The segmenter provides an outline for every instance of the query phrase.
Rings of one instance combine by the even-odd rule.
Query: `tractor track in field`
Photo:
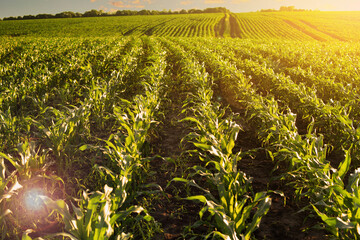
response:
[[[230,34],[232,38],[243,38],[243,34],[240,27],[239,23],[235,14],[230,14],[230,20],[229,18],[230,24]]]
[[[233,13],[226,13],[225,15],[215,27],[216,38],[217,37],[227,37],[238,38],[242,38],[242,32],[236,17]]]
[[[223,37],[224,35],[225,30],[226,26],[225,22],[226,20],[226,15],[216,24],[215,29],[215,36],[218,37]]]

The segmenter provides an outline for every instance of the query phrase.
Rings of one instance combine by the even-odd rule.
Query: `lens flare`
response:
[[[25,205],[28,210],[35,211],[41,210],[44,206],[44,202],[40,197],[44,195],[41,189],[31,189],[26,192],[24,196]]]

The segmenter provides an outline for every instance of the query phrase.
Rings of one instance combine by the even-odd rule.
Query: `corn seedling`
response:
[[[45,138],[45,144],[53,153],[62,168],[66,168],[69,164],[68,160],[71,155],[71,148],[75,145],[79,144],[82,136],[86,135],[88,131],[88,120],[90,113],[89,106],[85,105],[86,106],[77,107],[73,106],[72,108],[65,107],[63,111],[53,108],[47,108],[46,111],[50,111],[54,116],[49,126],[45,126],[48,124],[43,124],[35,120],[34,123],[39,129],[43,134]]]
[[[196,117],[187,117],[182,121],[192,121],[195,125],[195,131],[188,136],[199,150],[199,154],[201,159],[206,162],[206,167],[214,166],[209,169],[198,166],[192,167],[196,172],[193,176],[197,174],[205,178],[217,188],[218,198],[215,198],[209,191],[202,188],[192,180],[188,180],[180,178],[173,179],[173,181],[181,181],[205,191],[205,195],[187,197],[188,200],[197,200],[205,204],[199,214],[201,219],[205,212],[209,212],[211,216],[214,216],[215,225],[220,231],[214,231],[207,236],[216,235],[225,239],[250,239],[254,230],[259,226],[261,219],[268,211],[271,204],[271,200],[266,192],[257,193],[252,197],[251,179],[247,178],[246,174],[237,170],[237,163],[240,159],[240,153],[234,154],[233,151],[238,134],[241,128],[232,120],[233,116],[224,117],[226,109],[220,110],[220,104],[212,104],[212,91],[208,85],[206,75],[197,76],[198,94],[194,96],[194,113]],[[251,214],[255,211],[254,215]]]

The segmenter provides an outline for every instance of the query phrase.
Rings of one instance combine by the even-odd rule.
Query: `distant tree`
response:
[[[271,9],[261,9],[260,12],[279,12],[277,11],[286,12],[297,12],[304,11],[308,11],[310,10],[300,9],[296,9],[295,6],[281,6],[279,10]]]
[[[5,21],[10,20],[15,20],[18,18],[14,17],[6,17],[2,19]]]
[[[98,17],[99,16],[111,16],[112,14],[108,12],[103,11],[105,10],[100,10],[99,13]]]
[[[205,13],[225,13],[229,11],[229,10],[223,7],[217,7],[213,8],[207,8],[202,11]]]
[[[273,9],[261,9],[260,12],[277,12],[277,10]]]
[[[123,12],[124,12],[126,16],[130,16],[138,14],[137,13],[137,11],[129,10],[123,10]]]
[[[76,17],[76,13],[69,11],[65,11],[67,12],[62,12],[55,15],[56,18],[72,18]]]
[[[159,15],[160,13],[160,12],[156,10],[152,10],[151,13],[151,15]]]
[[[188,10],[188,13],[202,13],[202,10],[196,9],[192,9]]]
[[[115,12],[115,15],[118,16],[123,16],[124,14],[122,10],[119,10]]]
[[[295,7],[296,6],[291,6],[285,7],[287,6],[281,6],[280,9],[280,11],[290,11],[290,12],[294,11]]]
[[[93,9],[94,10],[86,11],[83,15],[83,17],[93,17],[100,16],[101,14],[101,12],[97,10]]]
[[[23,19],[35,19],[36,17],[32,15],[27,15],[23,16]]]
[[[148,10],[142,10],[138,12],[137,15],[149,15],[152,13]]]
[[[50,14],[38,14],[37,16],[36,14],[36,19],[45,19],[54,18],[54,15]]]
[[[164,9],[158,13],[161,15],[172,14],[172,11],[169,9],[170,10]]]
[[[193,9],[187,10],[183,9],[179,11],[173,11],[165,9],[161,11],[155,10],[148,10],[144,9],[140,11],[126,10],[118,10],[117,12],[113,13],[104,12],[103,10],[97,10],[93,9],[89,11],[87,11],[83,14],[78,12],[75,13],[70,11],[61,12],[54,15],[50,14],[39,14],[35,16],[31,15],[27,15],[16,17],[9,17],[1,19],[3,20],[7,20],[30,19],[36,19],[59,18],[72,18],[87,17],[110,16],[121,16],[144,15],[155,15],[176,14],[199,13],[210,13],[229,12],[229,10],[223,7],[217,7],[213,8],[207,8],[203,10],[197,9]],[[288,9],[286,6],[283,10]],[[297,9],[292,9],[295,11]]]

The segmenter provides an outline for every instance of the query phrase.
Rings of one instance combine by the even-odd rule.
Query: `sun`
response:
[[[41,210],[44,206],[44,203],[41,197],[42,196],[44,196],[44,194],[42,190],[40,189],[38,189],[34,188],[36,189],[31,189],[24,193],[24,204],[27,210],[32,211],[37,211]]]

